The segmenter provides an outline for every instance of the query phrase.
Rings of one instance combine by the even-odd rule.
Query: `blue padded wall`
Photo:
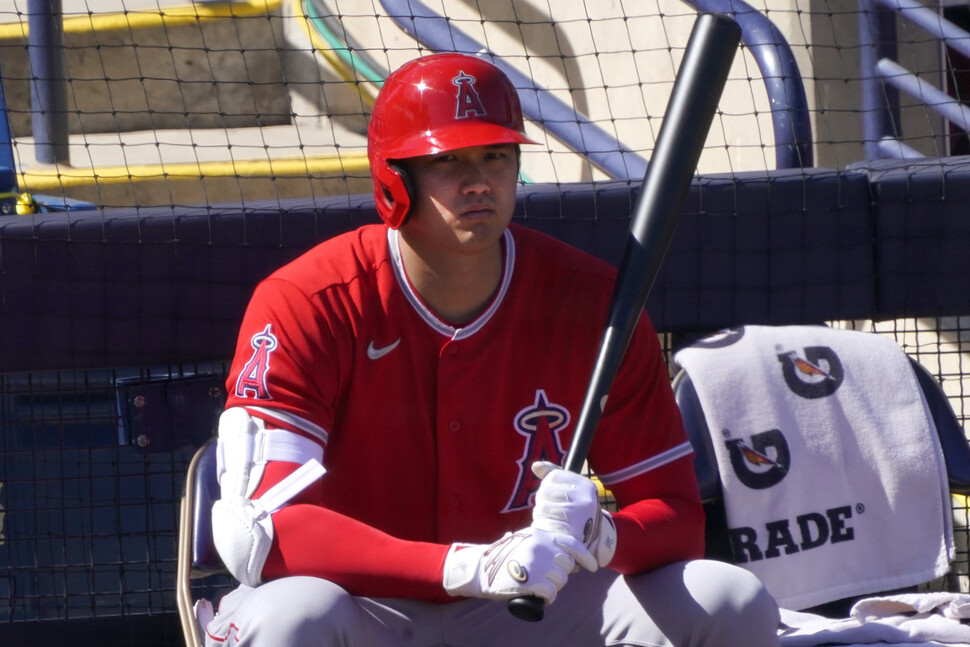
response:
[[[877,293],[882,319],[909,316],[954,316],[970,314],[970,156],[902,162],[893,160],[867,164],[872,194],[872,214],[874,226],[875,274],[877,278]]]
[[[0,370],[33,370],[201,361],[231,357],[240,316],[257,281],[316,242],[376,219],[376,214],[359,200],[343,198],[316,205],[301,200],[283,213],[278,202],[243,211],[236,207],[77,212],[0,220],[0,344],[9,350],[0,361]]]
[[[970,159],[954,158],[916,164],[866,167],[844,171],[807,169],[696,177],[668,255],[646,307],[659,329],[679,333],[702,332],[745,323],[814,323],[829,320],[970,313]],[[377,219],[370,196],[248,205],[61,213],[0,218],[0,342],[7,351],[0,357],[0,371],[121,366],[228,359],[232,353],[238,321],[257,281],[318,242]],[[616,182],[561,185],[532,185],[521,190],[516,219],[618,265],[638,187]]]
[[[646,307],[659,330],[675,332],[697,332],[745,323],[818,323],[826,320],[860,318],[871,315],[875,307],[867,177],[862,173],[838,173],[824,168],[696,177],[667,256]],[[548,187],[526,190],[523,200],[524,222],[618,265],[636,198],[636,190],[620,183],[571,186],[560,191]]]

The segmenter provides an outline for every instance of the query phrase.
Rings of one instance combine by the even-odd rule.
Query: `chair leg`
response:
[[[193,485],[198,461],[201,454],[201,449],[190,462],[186,477],[186,488],[181,501],[180,512],[176,584],[176,601],[186,647],[202,647],[201,629],[195,611],[191,593],[191,560],[193,504],[194,498]]]

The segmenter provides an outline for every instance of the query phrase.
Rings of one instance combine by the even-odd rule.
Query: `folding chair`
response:
[[[695,451],[695,469],[707,518],[706,538],[707,542],[707,557],[724,561],[734,561],[728,536],[721,481],[710,431],[691,377],[683,369],[674,376],[673,388],[689,439]],[[910,357],[909,362],[925,397],[940,441],[951,493],[965,495],[970,493],[970,444],[941,386],[925,368]],[[845,615],[855,598],[830,602],[811,610],[817,613],[834,617]]]
[[[213,504],[220,496],[220,488],[217,480],[216,441],[213,437],[198,449],[190,462],[186,476],[185,489],[181,502],[178,554],[176,598],[182,628],[187,647],[202,647],[202,628],[196,615],[195,604],[192,593],[192,584],[212,575],[228,575],[213,544],[210,512]]]

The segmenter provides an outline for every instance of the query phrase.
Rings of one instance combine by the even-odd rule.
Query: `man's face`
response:
[[[430,253],[467,253],[488,249],[497,244],[511,219],[515,205],[518,168],[518,152],[514,143],[471,147],[405,160],[405,168],[414,185],[411,215],[400,230],[412,246]]]

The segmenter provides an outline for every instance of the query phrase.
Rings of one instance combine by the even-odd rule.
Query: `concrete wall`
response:
[[[68,82],[67,101],[70,133],[120,132],[157,129],[228,128],[286,123],[290,121],[288,95],[284,86],[280,58],[283,47],[282,24],[278,8],[259,14],[241,13],[230,18],[189,15],[183,10],[166,17],[156,15],[87,17],[70,13],[66,6],[63,35],[65,72]],[[0,31],[0,56],[11,129],[15,137],[31,136],[30,71],[26,29],[17,24],[6,24]]]

